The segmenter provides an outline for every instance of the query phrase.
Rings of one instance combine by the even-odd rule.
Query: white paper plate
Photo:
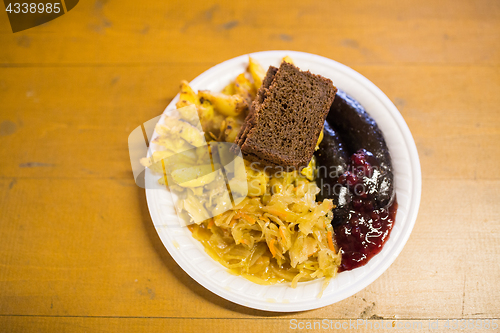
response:
[[[359,101],[376,121],[383,132],[391,154],[394,169],[396,193],[399,206],[394,227],[389,238],[381,252],[370,260],[365,266],[338,274],[337,279],[332,279],[321,298],[317,298],[323,283],[323,279],[300,283],[295,289],[286,284],[264,286],[253,283],[241,277],[230,274],[224,267],[206,254],[201,244],[192,237],[188,228],[179,226],[172,202],[170,193],[164,189],[146,189],[146,196],[152,220],[163,243],[170,254],[183,270],[199,283],[212,292],[232,302],[248,307],[263,310],[285,312],[300,311],[323,307],[347,298],[366,287],[381,275],[392,263],[400,253],[409,237],[417,216],[421,193],[421,172],[417,150],[411,134],[403,118],[395,106],[383,92],[367,79],[352,69],[332,60],[312,54],[292,51],[268,51],[250,54],[266,68],[270,65],[278,66],[282,58],[288,54],[299,68],[330,78],[336,86]],[[214,66],[193,80],[190,85],[196,90],[203,89],[219,91],[239,74],[245,71],[248,63],[248,55],[244,55]],[[177,95],[167,108],[166,112],[174,109],[179,97]],[[147,173],[146,177],[150,179],[159,177]]]

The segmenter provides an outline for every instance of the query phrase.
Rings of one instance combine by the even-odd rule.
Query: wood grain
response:
[[[351,1],[319,2],[311,1],[265,2],[179,1],[138,3],[99,0],[81,2],[64,17],[13,35],[5,17],[0,20],[0,225],[0,332],[158,331],[181,332],[233,332],[292,331],[290,320],[383,320],[405,324],[417,321],[456,319],[496,319],[500,324],[500,269],[497,263],[500,256],[500,178],[496,170],[500,164],[500,1]],[[422,199],[418,219],[409,241],[396,261],[380,278],[356,295],[324,308],[296,313],[269,313],[241,307],[210,293],[184,273],[165,250],[152,225],[142,189],[133,184],[127,145],[128,134],[142,123],[160,114],[177,92],[180,79],[190,80],[217,63],[239,55],[269,49],[289,49],[319,54],[346,64],[370,79],[395,103],[410,128],[418,148],[423,176]],[[440,329],[416,328],[413,332],[446,331],[440,322]],[[360,332],[372,331],[360,326]]]
[[[68,14],[41,27],[16,34],[11,34],[6,21],[1,26],[0,44],[7,45],[0,54],[0,62],[7,64],[66,65],[140,64],[186,62],[214,64],[241,54],[270,49],[291,49],[323,55],[347,64],[433,63],[438,64],[465,63],[481,65],[496,65],[500,59],[498,40],[500,29],[497,23],[500,17],[500,5],[496,0],[470,2],[449,0],[424,3],[414,0],[403,2],[385,1],[374,4],[368,1],[338,1],[334,2],[296,1],[258,1],[234,3],[223,1],[210,1],[187,3],[179,0],[166,2],[156,1],[140,7],[132,1],[109,2],[104,0],[82,2]]]

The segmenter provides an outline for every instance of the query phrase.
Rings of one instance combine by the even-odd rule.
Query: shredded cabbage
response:
[[[276,176],[272,178],[265,194],[259,197],[247,197],[237,206],[198,225],[190,226],[193,236],[203,244],[209,254],[233,272],[261,284],[270,284],[290,281],[293,288],[300,282],[324,277],[328,279],[335,276],[341,261],[341,256],[333,241],[333,230],[331,224],[333,203],[328,199],[320,203],[315,202],[315,196],[319,190],[316,184],[294,171]]]

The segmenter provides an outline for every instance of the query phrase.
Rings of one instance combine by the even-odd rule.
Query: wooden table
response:
[[[139,332],[300,332],[292,326],[327,319],[339,324],[359,319],[384,320],[402,327],[420,321],[425,324],[413,332],[446,331],[446,319],[488,319],[500,325],[500,91],[500,2],[495,0],[389,1],[286,1],[216,2],[146,1],[82,1],[71,11],[50,23],[13,34],[4,13],[0,17],[0,332]],[[168,254],[155,232],[146,204],[144,190],[133,184],[126,139],[133,128],[161,113],[177,92],[180,79],[190,80],[217,63],[239,55],[269,49],[287,49],[314,53],[345,63],[371,80],[396,104],[412,132],[419,151],[423,178],[422,199],[418,219],[409,241],[393,265],[369,287],[343,301],[317,310],[294,313],[268,313],[241,307],[212,294],[184,273]],[[428,319],[441,325],[439,331],[428,328]],[[358,331],[372,331],[363,325]],[[314,331],[340,331],[329,328]],[[500,331],[491,327],[484,332]]]

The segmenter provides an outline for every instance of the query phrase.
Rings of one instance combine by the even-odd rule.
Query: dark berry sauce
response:
[[[339,177],[338,182],[347,187],[351,194],[352,201],[349,215],[344,224],[334,227],[336,241],[342,253],[342,260],[340,271],[350,270],[364,265],[375,255],[380,252],[384,244],[387,240],[394,224],[398,205],[395,197],[387,207],[378,207],[374,197],[377,191],[376,182],[378,163],[375,157],[369,151],[361,150],[352,155],[348,171]]]

